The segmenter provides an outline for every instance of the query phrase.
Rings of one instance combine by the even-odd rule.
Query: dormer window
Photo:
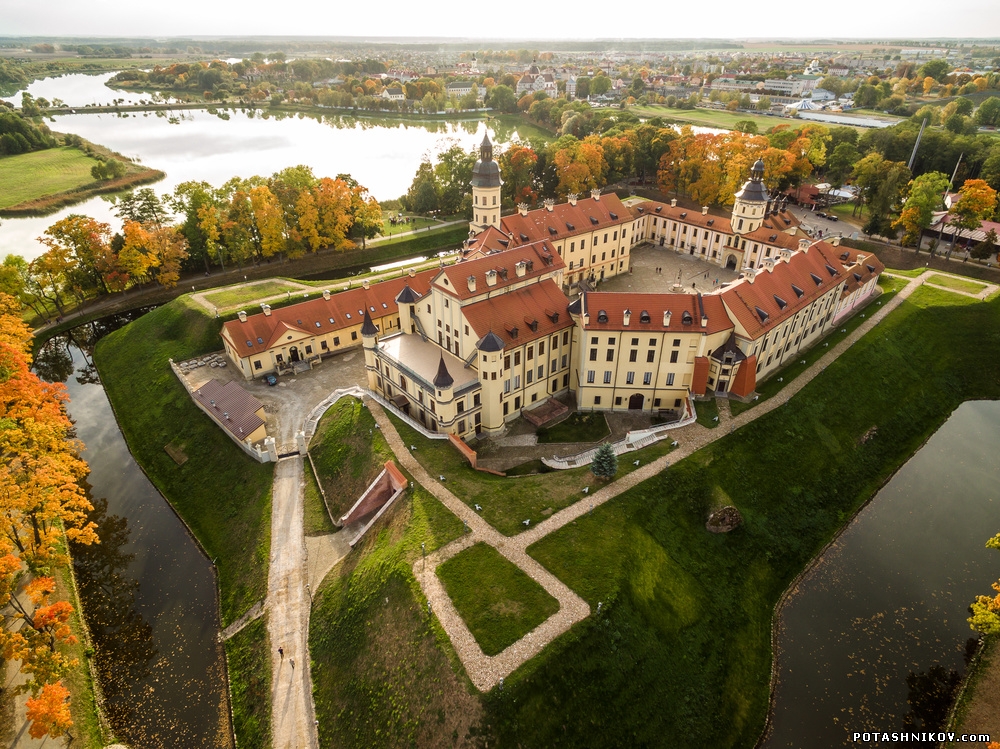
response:
[[[609,320],[606,310],[601,309],[598,314],[598,323],[607,323]]]
[[[651,318],[647,310],[642,310],[640,314],[640,323],[651,323]]]
[[[693,318],[690,312],[685,310],[682,314],[682,325],[689,325],[693,324]]]
[[[547,227],[550,234],[554,235],[558,234],[558,232],[554,227],[550,226],[548,227]]]
[[[322,324],[321,322],[317,321],[315,323],[315,327],[318,328],[320,328]]]
[[[683,212],[679,214],[681,219],[685,219],[687,215],[687,212]]]
[[[768,313],[759,307],[755,306],[755,311],[759,318],[763,324],[767,324],[769,317]]]
[[[523,233],[519,233],[519,236],[522,242],[524,242],[528,241],[529,237]]]
[[[613,212],[609,212],[610,217],[614,220],[618,220],[618,216],[617,214]]]
[[[822,284],[822,279],[818,276],[816,274],[810,273],[810,276],[816,285],[818,286]]]
[[[792,289],[798,298],[800,298],[804,295],[804,291],[798,287],[794,285],[792,285]]]
[[[655,208],[655,212],[659,213],[661,210],[663,206],[661,205],[660,205]]]
[[[593,216],[588,217],[593,225],[597,225],[599,224],[599,220],[595,217]]]
[[[714,223],[715,218],[707,220],[707,224],[708,226],[712,226]]]
[[[828,272],[831,276],[836,276],[837,272],[833,267],[829,265],[825,265],[825,267]]]
[[[776,295],[773,295],[774,301],[778,304],[779,308],[783,310],[787,306],[787,302],[781,298]]]
[[[257,343],[261,345],[265,344],[264,343],[263,339],[260,337],[257,338]]]
[[[568,230],[573,231],[575,230],[575,226],[572,224],[568,222],[566,222],[566,226]]]
[[[329,321],[331,324],[335,324],[335,321],[333,317],[331,317],[330,316]]]

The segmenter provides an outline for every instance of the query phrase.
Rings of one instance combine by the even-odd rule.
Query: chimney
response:
[[[331,295],[329,290],[324,290],[323,293],[323,299],[329,301]]]
[[[859,265],[863,264],[867,258],[867,256],[863,254],[858,254],[856,257],[856,264]]]
[[[367,278],[363,280],[362,285],[365,290],[368,290],[370,287],[370,282]]]
[[[807,253],[809,249],[810,245],[810,241],[807,239],[802,239],[798,240],[799,250],[803,252],[803,253]]]
[[[262,304],[262,309],[265,316],[271,316],[271,309],[270,305],[266,304]]]
[[[753,284],[757,271],[753,268],[746,268],[743,272],[744,277],[748,283]]]
[[[709,208],[708,206],[702,206],[702,215],[707,215]]]
[[[595,188],[591,190],[591,197],[596,201],[600,201],[601,192],[599,188]]]
[[[789,262],[791,257],[792,253],[789,249],[785,248],[781,248],[778,253],[781,260],[785,262]]]
[[[763,259],[762,264],[768,271],[773,272],[775,265],[775,258],[771,257]]]
[[[523,259],[515,264],[515,270],[517,277],[524,277],[526,273],[527,264]]]
[[[497,281],[497,274],[495,270],[491,269],[486,271],[486,279],[487,285],[491,287],[496,285]]]
[[[623,325],[627,327],[630,323],[631,312],[630,309],[625,309],[623,317]]]
[[[578,197],[578,193],[570,193],[567,197],[569,204],[576,207]]]
[[[476,278],[474,275],[470,275],[467,280],[468,284],[468,288],[470,292],[476,292]]]
[[[226,420],[229,420],[229,414],[228,412],[224,412],[223,415]]]
[[[542,202],[546,211],[552,212],[554,207],[555,201],[552,199],[546,199]]]
[[[246,312],[242,310],[238,312],[238,318],[241,323],[245,323],[247,320],[247,316]]]
[[[216,404],[214,400],[210,400],[210,404],[214,409],[216,406]]]
[[[708,316],[703,313],[700,320],[702,328],[706,328],[708,324]]]
[[[414,268],[410,268],[408,272],[408,276],[411,278],[415,277],[416,273],[415,269]]]
[[[670,325],[672,314],[670,310],[665,310],[663,317],[663,327],[669,327]]]
[[[671,207],[675,207],[677,206],[677,202],[676,197],[675,199],[671,199]]]
[[[517,205],[518,212],[522,216],[526,216],[528,212],[528,207],[527,203],[522,202]]]
[[[841,241],[841,237],[839,236],[835,236],[837,237],[832,237],[828,240],[831,245],[834,246],[840,246]]]

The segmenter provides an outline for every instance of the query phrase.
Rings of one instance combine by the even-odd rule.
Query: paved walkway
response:
[[[367,403],[400,463],[427,489],[468,525],[470,533],[415,562],[413,569],[425,595],[456,650],[474,685],[483,692],[490,689],[590,612],[589,605],[527,554],[528,547],[583,515],[662,471],[705,446],[784,405],[828,366],[897,307],[925,282],[922,277],[912,280],[890,300],[878,308],[854,331],[773,397],[734,417],[727,401],[720,401],[720,428],[708,429],[694,422],[672,434],[679,444],[673,452],[647,464],[589,496],[588,501],[577,502],[514,537],[504,537],[464,503],[427,474],[400,439],[395,429],[378,404],[369,399]],[[537,628],[496,656],[490,657],[484,654],[451,602],[435,572],[436,566],[477,542],[488,543],[544,587],[559,602],[560,610]],[[992,285],[976,297],[984,299],[999,289]]]

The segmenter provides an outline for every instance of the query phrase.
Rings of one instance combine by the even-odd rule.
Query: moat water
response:
[[[950,686],[965,672],[970,638],[976,635],[967,625],[968,607],[976,595],[987,594],[997,577],[996,552],[985,548],[985,542],[1000,529],[1000,486],[997,481],[996,456],[1000,448],[1000,401],[973,401],[962,404],[920,450],[885,485],[802,580],[781,611],[777,654],[778,682],[774,704],[773,729],[765,746],[820,749],[850,745],[852,732],[930,730],[938,728],[950,705]]]
[[[223,650],[218,640],[219,620],[214,569],[161,494],[146,477],[129,452],[91,358],[94,343],[101,336],[128,320],[123,317],[82,327],[50,341],[37,358],[36,371],[48,380],[64,382],[69,393],[68,411],[86,448],[82,456],[90,466],[89,484],[101,543],[90,547],[74,546],[72,552],[86,620],[93,637],[94,663],[111,727],[119,739],[136,749],[231,749],[234,745],[231,732]]]

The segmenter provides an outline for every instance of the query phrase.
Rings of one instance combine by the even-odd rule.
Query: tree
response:
[[[876,152],[872,152],[857,162],[853,174],[860,204],[868,206],[869,212],[869,220],[862,229],[866,234],[892,237],[896,233],[888,216],[898,203],[910,179],[909,169],[901,162],[889,161]]]
[[[944,84],[945,79],[951,68],[947,61],[943,59],[935,59],[927,62],[922,65],[917,74],[921,79],[928,76]]]
[[[591,80],[589,87],[591,95],[600,96],[607,93],[612,87],[612,80],[602,73],[600,73]]]
[[[611,444],[609,443],[603,443],[596,450],[591,466],[591,471],[595,477],[603,479],[611,479],[617,474],[618,468],[618,458]]]
[[[534,173],[539,157],[532,148],[515,143],[509,146],[498,158],[500,168],[503,181],[502,191],[504,204],[509,207],[522,203],[533,204],[537,199],[537,194],[534,188]]]
[[[930,226],[933,211],[942,207],[942,197],[948,188],[949,182],[948,176],[940,172],[928,172],[917,177],[910,182],[908,196],[899,218],[894,222],[894,226],[903,228],[904,232],[901,242],[919,247],[922,232]]]
[[[439,187],[433,167],[428,160],[424,160],[419,166],[413,181],[404,199],[405,206],[411,211],[422,214],[427,214],[439,208]]]
[[[100,160],[91,167],[91,174],[94,179],[100,181],[107,181],[121,177],[126,173],[127,169],[124,163],[116,159],[108,159],[104,160]]]
[[[991,96],[981,103],[975,114],[975,121],[980,126],[995,126],[1000,125],[1000,98],[995,96]]]
[[[1000,581],[993,583],[992,587],[998,594],[994,597],[979,595],[970,607],[972,614],[967,620],[971,629],[987,635],[993,635],[1000,634]],[[1000,551],[1000,533],[985,542],[987,547]]]
[[[488,97],[488,104],[497,111],[510,113],[517,111],[517,99],[515,93],[509,86],[503,85],[498,85],[491,88]]]
[[[971,251],[971,256],[976,259],[986,259],[997,253],[997,246],[998,238],[996,230],[990,229],[986,234],[983,240],[974,246]]]
[[[950,257],[960,230],[973,231],[978,228],[983,220],[991,216],[996,207],[997,197],[997,192],[983,180],[979,179],[966,181],[960,189],[960,198],[952,207],[949,222],[953,227],[953,233],[947,256]]]
[[[168,213],[163,201],[151,188],[140,188],[114,200],[114,212],[123,222],[130,221],[162,227],[168,218]]]
[[[756,123],[752,120],[741,120],[734,123],[733,128],[735,130],[742,133],[754,135],[758,133],[758,128]]]
[[[71,717],[69,704],[70,694],[68,689],[62,685],[61,680],[43,687],[39,696],[34,698],[29,698],[26,703],[28,720],[32,722],[28,733],[32,738],[39,739],[47,736],[58,738],[68,731],[73,725]]]

